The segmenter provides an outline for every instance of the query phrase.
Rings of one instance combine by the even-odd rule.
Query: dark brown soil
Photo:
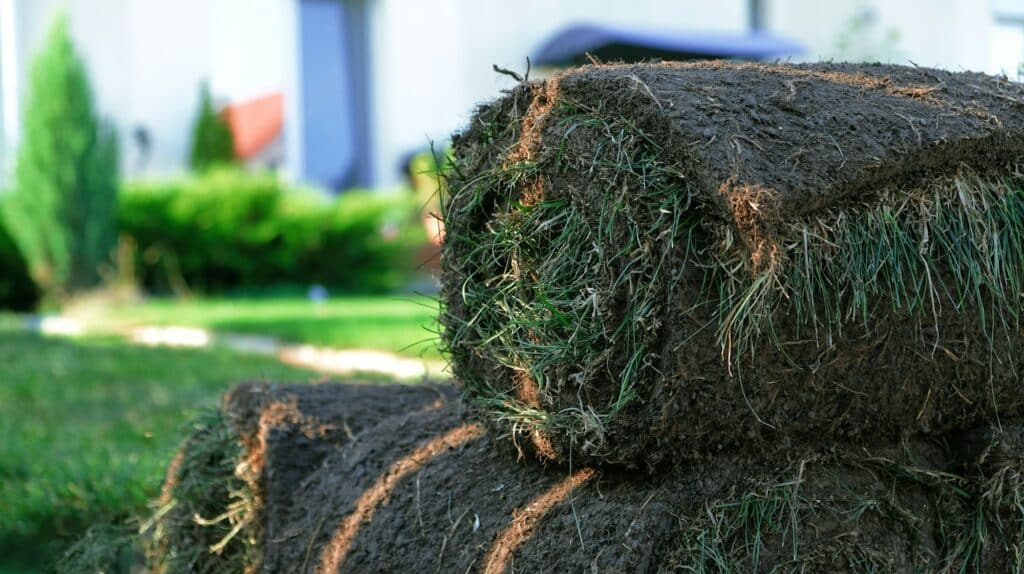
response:
[[[717,207],[716,218],[733,221],[748,246],[759,248],[752,229],[772,233],[781,222],[847,203],[887,185],[911,190],[930,176],[949,174],[964,165],[980,172],[1004,171],[1024,153],[1024,87],[1001,78],[981,74],[889,65],[831,64],[791,65],[711,63],[584,67],[557,78],[557,97],[571,101],[595,102],[604,114],[623,113],[673,148],[680,165]],[[757,210],[736,211],[735,199],[757,196]]]
[[[680,512],[680,528],[662,564],[664,570],[683,572],[706,571],[758,572],[1009,572],[1021,568],[1021,558],[1013,556],[1022,541],[1022,515],[1015,505],[1020,487],[1020,461],[988,460],[980,453],[958,450],[947,442],[916,438],[895,446],[864,449],[819,449],[779,456],[773,460],[749,461],[747,476],[730,476],[735,481],[726,495],[708,503],[705,513]],[[1020,429],[1005,432],[982,431],[986,447],[1019,456]]]
[[[564,572],[595,568],[599,571],[640,572],[656,569],[655,549],[675,529],[670,507],[684,501],[658,482],[641,476],[627,482],[590,469],[546,468],[517,461],[514,453],[497,448],[458,406],[392,419],[361,435],[354,443],[328,457],[321,469],[296,490],[291,507],[269,506],[265,512],[287,516],[281,543],[266,545],[263,572],[407,572],[419,570],[445,572]]]
[[[302,481],[284,501],[268,499],[262,512],[283,525],[277,536],[266,540],[259,549],[262,572],[615,572],[722,571],[889,572],[941,570],[1002,571],[1009,567],[1006,547],[1020,543],[1020,518],[1008,496],[1020,484],[1006,478],[1020,470],[1019,433],[974,432],[952,447],[942,441],[914,439],[896,447],[861,449],[825,448],[770,452],[757,457],[723,454],[706,463],[659,476],[588,468],[544,467],[517,459],[514,450],[497,447],[456,403],[438,409],[393,417],[367,430],[346,446],[328,455],[320,468]],[[991,486],[997,477],[1003,480],[1000,494]]]
[[[544,459],[658,468],[741,447],[757,451],[773,444],[874,444],[914,433],[940,433],[1021,418],[1024,402],[1017,361],[1024,334],[1013,318],[1006,330],[993,329],[991,312],[942,299],[916,313],[895,312],[884,301],[866,301],[869,317],[819,331],[797,326],[793,306],[782,303],[756,351],[737,358],[720,336],[710,307],[694,308],[719,288],[669,239],[654,229],[640,229],[641,251],[665,251],[673,283],[665,279],[649,324],[642,327],[644,361],[626,376],[631,356],[619,343],[595,344],[589,354],[547,367],[541,383],[528,360],[509,366],[509,343],[501,336],[518,317],[510,314],[478,328],[480,313],[494,308],[493,301],[466,293],[513,275],[527,302],[543,312],[545,287],[521,271],[521,261],[497,259],[478,242],[500,232],[522,207],[561,201],[589,214],[603,194],[621,193],[628,205],[644,206],[646,180],[636,173],[611,174],[622,155],[608,126],[566,120],[583,109],[592,117],[623,118],[661,147],[661,160],[689,185],[708,232],[694,241],[704,247],[730,233],[751,274],[774,266],[793,249],[788,224],[857,215],[881,196],[909,198],[966,170],[981,177],[1011,174],[1024,151],[1024,87],[990,76],[897,66],[833,64],[771,65],[711,63],[584,67],[542,82],[521,85],[504,98],[481,109],[465,133],[458,135],[444,257],[445,336],[451,348],[455,373],[485,410],[484,420],[502,436],[511,436]],[[621,310],[645,285],[645,277],[607,289],[598,271],[591,287],[602,297],[606,333],[629,321]],[[515,239],[543,263],[572,246],[556,244],[557,221],[551,234]],[[556,347],[560,336],[529,332],[517,343],[528,358],[531,345]],[[630,384],[637,397],[613,416],[605,416],[624,384]],[[926,279],[947,289],[956,270],[937,268]],[[548,422],[567,411],[583,412],[563,426]],[[597,229],[601,213],[590,218]]]
[[[243,440],[246,468],[242,472],[255,477],[260,498],[278,504],[287,504],[297,485],[319,467],[324,457],[351,441],[359,432],[397,414],[433,410],[458,397],[455,389],[449,385],[422,384],[418,385],[383,384],[329,384],[315,385],[251,383],[235,387],[224,398],[223,409]],[[277,512],[263,513],[261,529],[263,537],[276,538],[280,533]]]
[[[661,381],[650,399],[623,425],[642,430],[651,452],[673,452],[693,458],[704,452],[745,444],[751,446],[778,441],[815,444],[837,442],[853,445],[894,440],[912,433],[937,434],[997,422],[1019,421],[1024,409],[1024,397],[1015,365],[1007,363],[986,364],[991,352],[1007,358],[1024,343],[1021,332],[997,340],[991,349],[971,317],[947,312],[939,334],[925,322],[891,315],[878,318],[870,331],[852,325],[831,348],[821,348],[812,343],[789,344],[787,354],[769,347],[755,357],[746,373],[736,377],[722,373],[720,356],[709,353],[679,354],[667,357],[665,367],[684,375],[685,386]],[[671,334],[667,345],[678,346],[682,333]],[[939,348],[930,348],[921,341],[941,341]]]
[[[298,483],[317,470],[325,456],[349,443],[358,433],[393,415],[436,409],[451,401],[458,401],[456,391],[449,385],[422,384],[415,385],[363,383],[303,385],[252,383],[237,386],[226,395],[220,412],[207,412],[193,423],[193,432],[170,463],[154,516],[144,534],[149,572],[241,572],[247,563],[250,572],[258,563],[261,545],[280,536],[282,514],[263,511],[264,501],[271,508],[288,507]]]
[[[356,434],[388,417],[421,409],[436,408],[456,396],[451,386],[425,385],[360,384],[288,385],[268,385],[261,382],[237,386],[224,397],[224,410],[241,436],[253,470],[262,476],[265,492],[272,496],[287,493],[312,469],[317,467],[326,454],[352,440]]]

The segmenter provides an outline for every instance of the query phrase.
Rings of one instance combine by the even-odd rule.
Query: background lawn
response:
[[[216,405],[222,393],[233,384],[252,379],[306,381],[319,377],[312,372],[286,367],[269,358],[239,355],[223,350],[174,350],[131,347],[112,339],[50,339],[23,332],[12,318],[0,316],[0,475],[0,573],[38,571],[58,557],[67,540],[81,534],[88,526],[145,513],[147,500],[156,495],[165,467],[187,432],[186,424],[200,407]]]
[[[333,298],[317,304],[304,297],[268,297],[193,299],[152,299],[140,304],[116,307],[94,315],[93,319],[120,326],[155,325],[175,325],[203,327],[213,330],[272,336],[285,341],[322,346],[390,351],[412,357],[438,358],[436,318],[438,314],[438,301],[432,297],[410,295],[406,296],[357,296]]]
[[[115,335],[69,339],[44,337],[23,331],[20,318],[0,314],[0,460],[0,574],[38,571],[57,558],[66,544],[91,526],[145,514],[147,502],[157,493],[165,468],[198,409],[216,405],[222,393],[232,385],[247,380],[281,380],[300,382],[323,378],[310,371],[285,366],[270,357],[241,354],[222,348],[187,350],[131,346]],[[438,358],[436,335],[429,331],[437,313],[437,299],[426,297],[336,297],[318,304],[298,296],[178,300],[156,299],[135,305],[87,307],[79,310],[89,327],[110,334],[137,325],[180,325],[277,337],[285,341],[323,346],[385,350],[415,357]]]

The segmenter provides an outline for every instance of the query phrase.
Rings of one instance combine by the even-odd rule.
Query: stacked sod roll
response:
[[[145,532],[151,572],[293,572],[313,574],[416,571],[426,564],[438,572],[744,572],[1011,572],[1024,567],[1024,471],[1024,428],[1007,424],[1002,431],[978,427],[946,443],[917,435],[900,443],[870,447],[769,445],[762,453],[723,452],[706,464],[680,465],[655,475],[602,468],[524,463],[510,444],[494,443],[449,387],[353,385],[259,385],[240,386],[230,393],[221,410],[202,417],[168,473],[164,493]],[[69,572],[117,571],[108,565],[88,560]]]
[[[289,535],[281,521],[299,484],[331,453],[343,448],[360,432],[394,416],[436,409],[456,396],[450,387],[425,383],[417,386],[368,384],[287,384],[245,383],[226,393],[221,408],[205,411],[190,425],[192,432],[169,465],[159,499],[153,502],[153,515],[142,524],[135,546],[145,546],[146,571],[155,574],[174,574],[182,572],[265,572],[263,563],[268,545]],[[101,563],[87,562],[61,572],[118,571]]]
[[[385,420],[329,456],[292,489],[286,504],[275,494],[263,520],[280,524],[279,536],[266,536],[258,549],[260,572],[334,573],[339,572],[413,572],[428,564],[436,572],[503,574],[518,572],[856,572],[1013,571],[1021,566],[1024,518],[1016,504],[1021,491],[1020,428],[1008,428],[1002,433],[982,432],[953,454],[920,437],[903,444],[864,449],[822,448],[775,451],[752,457],[733,452],[717,455],[714,463],[645,477],[608,469],[523,464],[510,448],[500,449],[458,405],[448,405]],[[959,465],[972,467],[970,473],[949,473]]]
[[[913,432],[936,433],[1013,418],[1024,410],[1020,371],[1022,288],[1024,284],[1024,186],[1017,164],[1024,155],[1024,88],[997,77],[910,67],[841,64],[771,65],[718,63],[589,66],[518,86],[504,97],[479,109],[468,128],[456,137],[444,213],[447,231],[443,254],[444,335],[457,376],[494,427],[543,459],[656,467],[667,462],[780,441],[868,443]]]

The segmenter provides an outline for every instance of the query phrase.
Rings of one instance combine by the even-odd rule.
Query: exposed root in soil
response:
[[[261,502],[252,477],[236,471],[244,458],[240,436],[219,410],[210,410],[200,415],[193,424],[193,433],[180,450],[180,459],[176,471],[168,480],[168,485],[151,518],[141,526],[140,533],[145,539],[148,568],[154,573],[246,571],[245,566],[253,561],[252,550],[257,540],[257,532],[253,529],[256,512]]]

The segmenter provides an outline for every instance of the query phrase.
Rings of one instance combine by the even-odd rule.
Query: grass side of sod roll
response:
[[[677,384],[687,373],[673,372],[675,356],[696,353],[704,365],[717,359],[721,376],[741,382],[768,353],[778,371],[813,369],[813,354],[825,355],[846,339],[878,337],[878,317],[897,317],[909,323],[923,362],[936,353],[981,362],[993,371],[987,378],[1007,379],[1018,371],[1013,341],[1019,339],[1024,279],[1024,184],[1012,171],[982,177],[968,169],[926,181],[912,189],[881,186],[873,193],[780,223],[778,245],[769,264],[752,262],[734,226],[719,218],[665,145],[666,135],[619,113],[619,108],[538,93],[551,87],[525,85],[509,96],[481,109],[469,129],[457,139],[445,210],[448,232],[443,261],[446,274],[444,336],[457,375],[490,416],[517,434],[550,437],[533,443],[543,457],[566,459],[568,450],[618,463],[646,455],[633,448],[615,453],[613,420],[634,431],[642,415],[627,408],[651,399],[651,389]],[[976,339],[959,350],[941,336],[951,316],[970,322]],[[995,391],[970,388],[968,401],[995,401]],[[696,366],[689,375],[698,379],[709,374]]]
[[[875,573],[904,571],[927,572],[1024,572],[1024,488],[1020,452],[1020,429],[988,434],[976,460],[957,459],[966,453],[947,443],[914,439],[888,449],[826,449],[783,463],[768,464],[759,469],[750,469],[739,485],[695,511],[680,514],[680,527],[666,555],[663,572],[826,572]],[[1010,446],[999,455],[991,455],[1003,446]]]

